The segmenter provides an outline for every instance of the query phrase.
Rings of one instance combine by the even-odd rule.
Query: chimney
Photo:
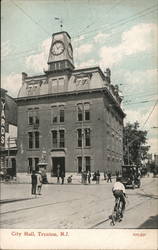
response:
[[[106,80],[110,85],[111,82],[111,71],[108,67],[105,72],[104,72]]]
[[[22,84],[24,84],[26,77],[27,79],[27,74],[24,72],[22,72]]]

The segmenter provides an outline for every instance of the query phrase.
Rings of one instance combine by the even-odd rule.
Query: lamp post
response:
[[[82,120],[82,127],[81,131],[82,143],[81,151],[82,153],[82,173],[85,169],[84,168],[84,136],[83,123],[83,118]]]
[[[10,166],[10,136],[9,136],[7,141],[8,149],[8,164],[7,168],[11,167]]]

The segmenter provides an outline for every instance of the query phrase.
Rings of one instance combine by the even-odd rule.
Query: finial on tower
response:
[[[62,18],[56,17],[55,16],[55,20],[59,21],[60,25],[60,26],[61,32],[63,27],[63,22]]]

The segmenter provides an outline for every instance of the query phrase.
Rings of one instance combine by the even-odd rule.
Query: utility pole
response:
[[[10,137],[8,137],[8,166],[7,166],[9,169],[10,165]]]
[[[81,147],[82,153],[82,173],[85,169],[84,168],[84,132],[83,123],[84,115],[83,113],[82,122],[81,132],[82,140],[82,149]]]

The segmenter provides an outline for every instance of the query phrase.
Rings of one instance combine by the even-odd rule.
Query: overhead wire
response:
[[[121,21],[119,21],[114,23],[111,25],[116,24],[116,27],[121,25],[118,23]],[[17,53],[13,55],[9,55],[12,56],[18,55],[22,53],[23,54],[25,52],[21,52],[21,53]],[[128,18],[122,20],[126,20],[125,24],[129,23],[128,22]],[[110,25],[108,29],[106,30],[109,30],[110,28],[110,31],[113,26]],[[89,38],[88,36],[87,38],[83,38],[83,40],[85,40]],[[116,33],[112,33],[110,36],[114,35],[112,34],[118,34]],[[10,60],[8,59],[4,59],[3,61]],[[72,37],[75,38],[76,38],[80,35],[75,36],[77,37]],[[106,41],[108,40],[109,42],[109,38],[107,38]],[[144,14],[147,15],[151,13],[149,13]],[[137,15],[136,13],[133,17]],[[155,11],[156,11],[156,9],[152,10]],[[137,18],[140,17],[139,15]],[[143,13],[145,11],[144,9]],[[26,55],[28,55],[27,53]],[[98,29],[97,30],[98,32]]]
[[[158,102],[158,99],[157,99],[154,105],[147,118],[144,123],[143,122],[142,128],[145,126],[153,112]]]
[[[121,25],[119,23],[123,21],[127,21],[125,20],[133,18],[132,19],[132,21],[134,17],[138,16],[138,17],[143,15],[139,15],[142,13],[147,14],[143,12],[147,12],[149,11],[150,14],[150,11],[149,10],[152,9],[151,11],[156,11],[158,10],[154,8],[157,7],[158,7],[157,3],[156,5],[154,5],[149,8],[143,9],[145,10],[140,11],[133,15],[129,17],[121,19],[118,21],[111,24],[111,26],[117,24]],[[98,28],[84,33],[79,34],[82,35],[92,33],[96,33],[94,32],[98,31]],[[102,29],[102,28],[105,29],[103,28],[108,27],[108,25],[103,25],[99,28]],[[76,38],[74,37],[76,36],[72,37],[72,38]]]
[[[31,21],[42,29],[45,33],[49,35],[50,34],[40,23],[35,20],[34,21],[34,17],[33,19],[32,16],[28,14],[25,10],[16,3],[14,1],[10,1],[20,10],[21,10],[21,13],[22,11],[24,15],[28,17]]]

